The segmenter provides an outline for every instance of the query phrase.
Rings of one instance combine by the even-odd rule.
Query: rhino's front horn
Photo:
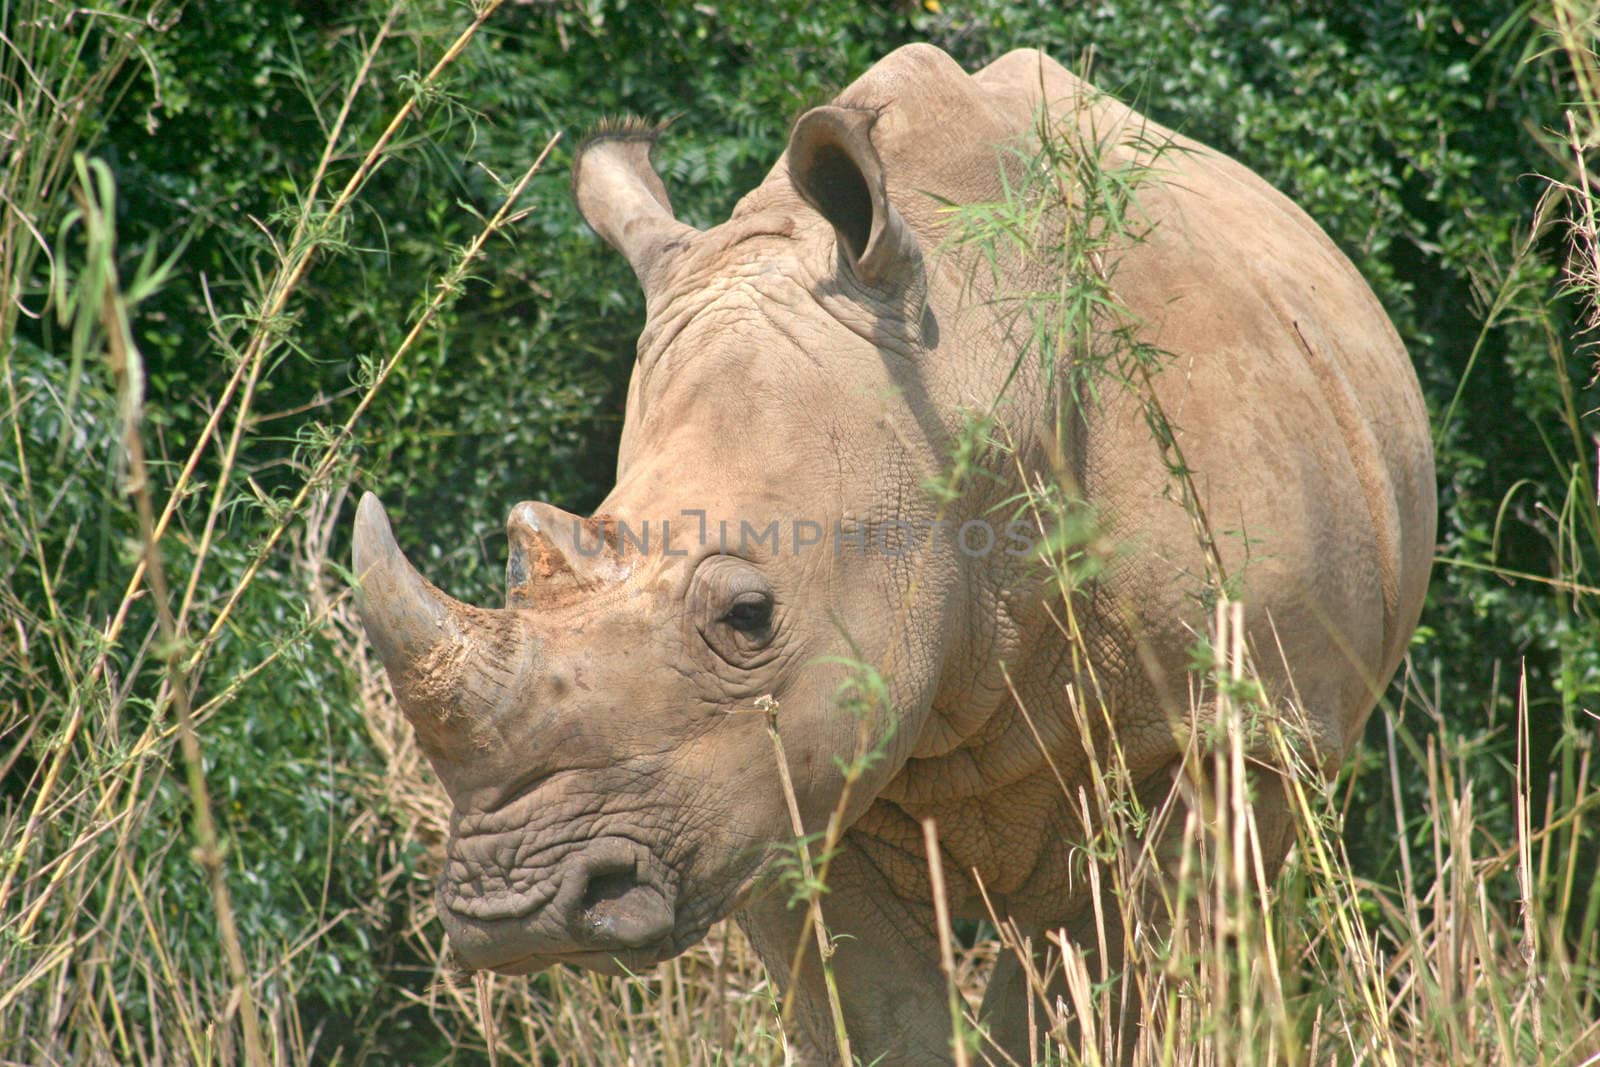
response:
[[[459,637],[448,607],[450,598],[433,586],[413,568],[396,543],[388,517],[376,495],[364,493],[357,510],[353,559],[354,571],[357,578],[357,606],[368,636],[392,677],[421,663],[442,641]]]
[[[386,670],[401,708],[417,729],[425,750],[435,761],[454,756],[464,746],[481,746],[487,741],[503,696],[536,672],[536,644],[514,612],[483,610],[453,599],[429,583],[410,564],[395,541],[386,513],[374,494],[364,494],[357,511],[353,556],[358,607],[365,629]]]

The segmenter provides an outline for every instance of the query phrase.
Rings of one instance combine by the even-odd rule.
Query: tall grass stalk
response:
[[[194,727],[190,673],[183,662],[180,621],[175,617],[154,526],[154,513],[141,424],[145,377],[142,358],[132,336],[127,306],[116,273],[115,191],[110,170],[103,162],[86,163],[77,159],[79,211],[84,231],[84,259],[93,267],[85,271],[81,314],[93,314],[97,304],[111,375],[116,384],[123,419],[122,441],[127,467],[127,493],[133,497],[143,546],[142,563],[157,614],[159,639],[166,662],[166,691],[173,707],[194,818],[195,859],[205,872],[231,982],[230,1002],[237,1001],[246,1063],[251,1067],[264,1067],[266,1060],[246,962],[223,863],[223,855],[207,787],[200,739]],[[136,287],[148,291],[160,286],[165,270],[159,270]]]
[[[826,869],[819,871],[813,863],[808,839],[796,795],[778,724],[778,704],[768,696],[760,708],[766,716],[768,733],[774,748],[779,778],[790,817],[802,882],[801,896],[806,906],[805,924],[814,937],[825,986],[838,1054],[846,1063],[853,1062],[849,1039],[832,962],[833,946],[821,911],[821,896],[826,887]],[[788,1024],[797,989],[801,983],[808,931],[804,930],[798,940],[780,1016]],[[848,802],[848,785],[835,807],[823,845],[824,865],[831,857],[837,840],[827,841]]]

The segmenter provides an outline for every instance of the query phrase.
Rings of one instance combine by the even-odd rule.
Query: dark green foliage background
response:
[[[947,2],[941,7],[831,0],[739,4],[556,0],[505,6],[463,56],[353,213],[345,254],[319,258],[294,304],[293,344],[256,408],[279,416],[254,438],[240,465],[270,497],[300,484],[301,441],[349,411],[360,359],[392,351],[428,287],[499,203],[501,189],[558,130],[565,138],[524,198],[533,213],[493,248],[436,333],[402,366],[361,426],[354,481],[386,499],[403,542],[435,580],[464,598],[497,604],[504,515],[516,501],[537,497],[583,512],[607,490],[642,303],[628,267],[584,228],[569,200],[567,164],[578,134],[604,114],[678,117],[657,158],[681,219],[714,224],[777,158],[790,121],[901,43],[928,39],[973,68],[1016,46],[1038,45],[1071,64],[1093,49],[1095,80],[1163,122],[1236,155],[1303,204],[1370,279],[1414,355],[1436,422],[1462,380],[1482,323],[1474,278],[1492,286],[1510,267],[1556,159],[1542,147],[1568,93],[1556,64],[1523,62],[1538,41],[1498,3],[1336,2]],[[151,62],[107,108],[97,149],[117,173],[124,257],[184,246],[175,280],[142,308],[135,327],[149,364],[149,420],[156,453],[181,459],[230,369],[215,357],[205,300],[236,313],[257,296],[248,280],[271,270],[272,252],[255,220],[280,233],[383,5],[237,1],[190,4],[170,30],[147,36]],[[377,766],[361,724],[352,672],[312,626],[286,563],[264,576],[225,635],[206,678],[227,679],[282,650],[206,728],[209,780],[233,844],[232,879],[249,948],[266,956],[305,933],[311,915],[369,903],[380,893],[381,848],[349,836],[357,784]],[[1558,367],[1532,314],[1512,314],[1488,336],[1439,447],[1440,555],[1548,575],[1558,572],[1549,508],[1559,508],[1580,452],[1560,424],[1558,376],[1588,382],[1587,358],[1570,343]],[[1443,715],[1469,737],[1510,719],[1516,670],[1527,664],[1538,784],[1574,750],[1580,711],[1600,697],[1600,645],[1593,616],[1549,588],[1440,565],[1414,658]],[[114,476],[109,387],[98,368],[82,369],[78,440],[49,473],[59,488],[59,549],[76,522],[101,542],[78,550],[62,599],[96,627],[116,602],[136,554]],[[426,979],[406,971],[392,930],[367,906],[341,922],[300,962],[306,1018],[328,1025],[324,1044],[373,1042],[393,1052],[431,1039],[409,1015],[375,1026],[398,1005],[392,986]],[[460,2],[411,0],[360,98],[332,178],[337,187],[424,70],[471,16]],[[187,811],[175,785],[149,824],[148,862],[162,864],[198,929],[210,921],[203,886],[180,846]],[[1351,836],[1361,867],[1381,879],[1390,866],[1394,826],[1375,813],[1386,779],[1358,778]],[[23,324],[17,373],[62,386],[64,343],[47,321]],[[265,507],[230,510],[215,581],[230,586],[266,525]],[[1551,237],[1521,267],[1527,309],[1560,303],[1559,248]],[[58,441],[55,407],[20,412],[29,439]],[[29,560],[0,546],[0,565],[25,600]],[[1494,768],[1512,751],[1503,730],[1472,757]],[[203,957],[215,942],[201,930],[186,951]],[[1503,498],[1518,482],[1498,539],[1492,544]]]

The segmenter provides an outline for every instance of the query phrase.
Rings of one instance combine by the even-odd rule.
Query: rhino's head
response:
[[[576,163],[576,195],[587,220],[632,263],[647,295],[648,319],[629,396],[617,485],[594,518],[581,520],[544,504],[519,504],[510,515],[507,607],[488,611],[452,600],[419,576],[400,553],[376,498],[361,501],[354,546],[363,620],[400,700],[455,807],[438,904],[453,945],[469,965],[518,973],[563,960],[601,969],[642,966],[684,950],[736,905],[792,830],[761,698],[772,698],[807,830],[819,830],[841,794],[841,763],[856,754],[861,727],[836,699],[856,657],[881,666],[891,696],[866,733],[883,756],[852,793],[853,816],[921,745],[940,674],[950,665],[965,560],[947,543],[908,545],[908,530],[935,517],[921,490],[950,432],[928,404],[921,364],[936,341],[916,238],[890,201],[870,135],[872,112],[816,108],[795,126],[786,159],[725,225],[703,233],[676,221],[649,161],[650,135],[625,127],[588,143]]]

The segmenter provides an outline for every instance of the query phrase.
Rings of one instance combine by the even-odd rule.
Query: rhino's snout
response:
[[[672,889],[657,873],[646,849],[631,842],[609,837],[588,843],[560,864],[557,891],[540,903],[538,894],[523,898],[533,903],[518,914],[499,907],[487,908],[483,899],[447,879],[440,887],[441,912],[454,951],[469,968],[524,973],[558,961],[581,962],[605,971],[613,957],[638,967],[670,954],[676,922]]]

